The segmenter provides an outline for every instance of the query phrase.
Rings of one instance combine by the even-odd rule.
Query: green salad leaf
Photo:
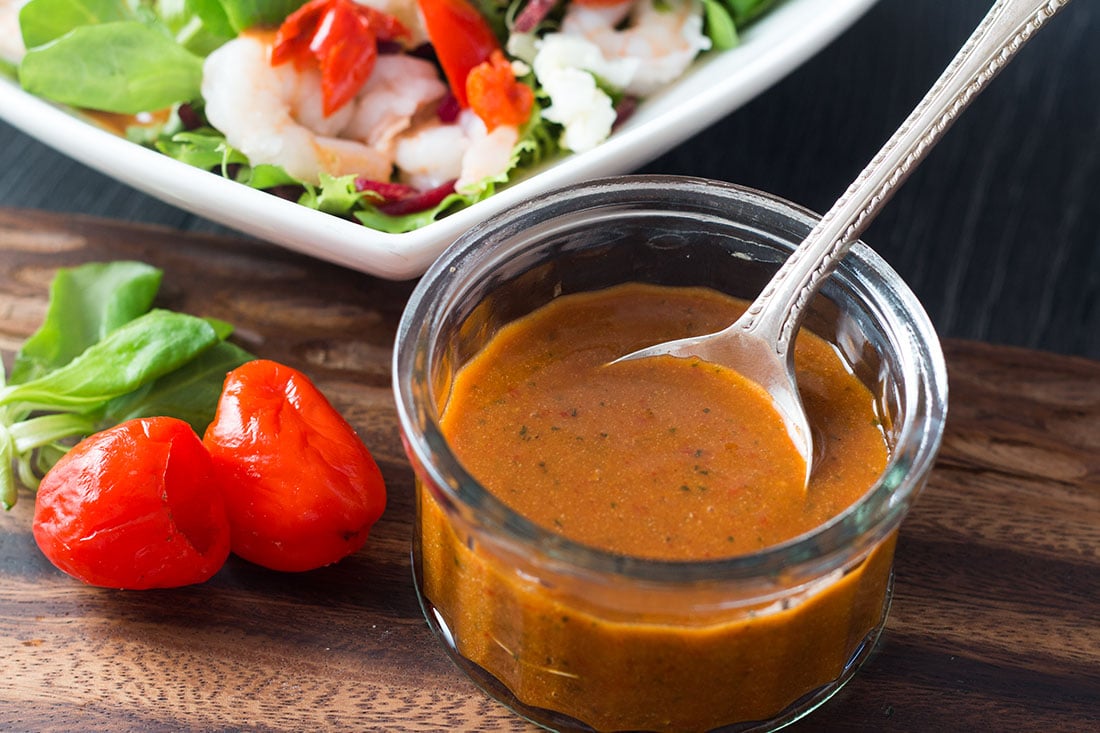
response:
[[[160,109],[201,96],[202,58],[186,50],[161,30],[137,21],[116,21],[97,25],[81,26],[46,44],[29,48],[20,65],[19,74],[21,85],[30,93],[75,106],[126,114]]]
[[[305,186],[305,191],[299,199],[298,203],[338,216],[346,216],[354,209],[362,204],[363,194],[356,189],[355,183],[357,176],[351,175],[336,177],[323,173],[319,175],[320,185],[316,186],[309,185]]]
[[[706,33],[710,37],[714,50],[726,50],[734,47],[740,42],[736,24],[722,0],[703,0]]]
[[[11,385],[0,389],[0,407],[14,405],[27,410],[58,408],[80,413],[92,412],[102,407],[105,402],[133,391],[149,381],[172,371],[219,341],[218,331],[206,320],[185,314],[159,309],[155,309],[115,329],[102,340],[91,345],[70,362],[30,381]]]
[[[51,42],[80,27],[125,20],[134,20],[137,16],[126,0],[31,0],[20,10],[19,19],[24,46],[29,49]]]
[[[195,54],[205,56],[237,35],[237,31],[231,23],[221,0],[158,0],[156,4],[157,15],[180,45]]]
[[[161,137],[156,143],[156,148],[162,153],[187,164],[207,170],[220,169],[224,176],[226,166],[233,164],[247,164],[248,160],[244,155],[227,145],[223,134],[207,126],[198,130],[179,132],[169,137]]]
[[[115,424],[134,418],[168,415],[184,420],[201,436],[213,418],[215,407],[219,399],[226,374],[254,357],[249,352],[227,341],[222,341],[201,353],[185,365],[128,394],[110,401],[106,406],[103,418],[106,423]]]
[[[760,17],[762,15],[778,2],[778,0],[723,0],[730,10],[734,21],[738,27],[743,27]]]
[[[704,8],[705,32],[711,39],[713,49],[717,51],[727,50],[736,46],[740,43],[739,31],[752,23],[775,5],[779,0],[703,0]]]
[[[226,340],[234,329],[226,322],[152,307],[163,274],[159,269],[134,261],[88,264],[59,270],[51,284],[46,317],[16,355],[10,380],[0,371],[0,503],[9,509],[16,501],[15,477],[29,488],[68,450],[69,441],[133,417],[168,415],[187,420],[200,435],[212,419],[226,373],[254,357]]]
[[[305,0],[220,0],[230,24],[237,33],[255,27],[273,27],[278,25],[291,13],[303,5]]]
[[[112,263],[92,263],[79,268],[67,268],[58,271],[51,284],[48,308],[44,322],[36,332],[24,342],[14,362],[9,382],[15,384],[33,380],[68,363],[91,345],[103,339],[108,333],[148,311],[161,284],[162,271],[141,262],[120,261]]]
[[[304,184],[289,174],[280,166],[268,164],[253,165],[241,169],[236,176],[236,180],[256,189],[267,190],[282,186],[303,186]]]

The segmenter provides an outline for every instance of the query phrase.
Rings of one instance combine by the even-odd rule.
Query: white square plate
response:
[[[85,164],[177,207],[287,248],[388,279],[405,279],[419,276],[456,237],[477,222],[546,191],[583,180],[629,172],[645,164],[741,106],[818,52],[870,7],[875,0],[786,0],[745,31],[737,48],[703,57],[683,78],[645,102],[608,140],[590,152],[569,155],[530,171],[489,198],[419,230],[401,234],[384,233],[292,203],[185,164],[111,134],[64,109],[27,94],[12,80],[0,76],[0,117],[40,141]]]

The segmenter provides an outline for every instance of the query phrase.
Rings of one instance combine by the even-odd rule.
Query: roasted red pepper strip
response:
[[[364,192],[368,191],[376,195],[383,202],[391,202],[417,195],[418,191],[414,187],[399,183],[379,181],[358,177],[355,182],[357,191]]]
[[[428,36],[446,76],[451,90],[461,107],[467,108],[466,78],[471,70],[489,59],[492,52],[500,50],[499,42],[488,23],[475,6],[466,0],[417,0]]]
[[[558,0],[529,0],[516,16],[513,25],[513,30],[518,33],[528,33],[533,31],[546,17],[556,4]]]
[[[433,188],[393,201],[384,203],[376,206],[381,212],[391,216],[401,216],[414,213],[432,208],[440,204],[444,199],[455,191],[455,180],[451,180]]]
[[[362,440],[303,373],[272,361],[256,359],[228,374],[214,419],[202,440],[210,454],[216,481],[222,490],[229,518],[233,552],[251,562],[279,571],[304,571],[331,564],[360,549],[385,508],[386,493],[382,475]]]
[[[356,190],[376,194],[380,201],[372,202],[380,212],[393,216],[401,216],[433,208],[455,191],[455,179],[430,189],[421,191],[405,184],[374,181],[359,177],[356,181]]]
[[[312,0],[286,18],[276,35],[271,54],[271,64],[277,65],[293,60],[298,67],[314,62],[320,64],[323,112],[327,117],[352,99],[371,75],[378,53],[377,42],[409,37],[409,31],[394,17],[350,0]]]
[[[37,491],[33,532],[39,548],[55,566],[86,583],[106,587],[128,589],[168,588],[203,582],[215,574],[225,562],[230,548],[229,523],[222,497],[213,483],[211,461],[198,437],[186,422],[171,417],[134,419],[90,436],[73,447],[43,478]]]
[[[512,28],[515,33],[529,33],[535,30],[538,25],[543,22],[557,4],[559,0],[529,0],[516,15]],[[626,0],[569,0],[575,4],[590,7],[609,7],[623,4]]]
[[[493,52],[487,60],[470,71],[465,82],[470,107],[484,123],[489,131],[501,125],[519,126],[529,119],[534,102],[534,92],[530,87],[518,81],[510,64],[500,50]]]

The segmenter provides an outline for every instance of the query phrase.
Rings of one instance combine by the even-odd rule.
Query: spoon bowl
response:
[[[787,361],[780,363],[775,342],[762,333],[753,314],[748,310],[740,319],[721,331],[701,336],[683,338],[654,345],[637,351],[615,360],[612,364],[634,359],[665,355],[684,358],[696,357],[708,362],[732,369],[763,388],[771,396],[773,405],[783,421],[792,442],[804,460],[805,466],[804,483],[808,483],[812,466],[813,443],[810,426],[793,377],[792,348],[781,357]]]
[[[807,485],[813,468],[813,445],[809,426],[799,395],[793,368],[792,345],[807,304],[868,225],[965,108],[1018,51],[1068,0],[998,0],[927,94],[766,285],[741,318],[720,332],[658,344],[627,354],[611,363],[659,355],[695,357],[736,370],[765,389],[770,395],[791,439],[805,460]]]

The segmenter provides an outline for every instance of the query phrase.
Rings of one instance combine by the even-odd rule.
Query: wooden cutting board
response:
[[[161,305],[233,322],[244,345],[258,354],[299,367],[312,377],[369,444],[388,482],[390,505],[364,551],[334,566],[305,574],[278,574],[233,559],[207,584],[172,591],[122,592],[85,587],[57,571],[38,553],[30,531],[34,497],[24,490],[15,509],[0,517],[0,730],[79,730],[420,731],[465,730],[521,731],[531,727],[482,694],[451,664],[423,622],[408,568],[413,511],[413,476],[401,448],[390,385],[390,359],[397,320],[413,285],[381,281],[259,243],[36,212],[0,209],[0,345],[5,363],[44,317],[48,284],[57,267],[91,261],[137,258],[165,269]],[[946,344],[952,407],[941,456],[928,487],[900,533],[893,607],[884,637],[872,658],[840,694],[792,731],[1088,731],[1100,722],[1100,362],[954,340]]]

